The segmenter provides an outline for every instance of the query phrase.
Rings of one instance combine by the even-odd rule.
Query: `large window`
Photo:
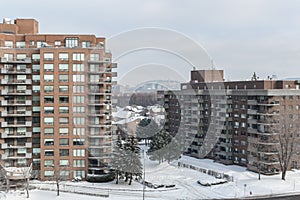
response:
[[[59,155],[62,156],[69,156],[69,149],[59,149]]]
[[[59,144],[62,146],[67,145],[69,145],[69,139],[67,138],[60,138],[59,140]]]
[[[54,96],[44,96],[44,103],[54,103]]]
[[[59,123],[62,124],[68,124],[69,122],[69,118],[67,117],[60,117],[59,119]]]
[[[83,117],[74,117],[73,120],[73,124],[76,125],[85,125],[85,118]]]
[[[83,106],[74,106],[73,108],[73,112],[74,114],[79,113],[85,113],[85,107]]]
[[[26,45],[25,41],[19,41],[17,42],[16,43],[16,48],[25,48],[26,46]]]
[[[85,82],[85,75],[81,74],[74,74],[73,77],[73,82]]]
[[[59,86],[59,92],[68,92],[69,90],[69,86]]]
[[[54,65],[52,64],[44,64],[44,71],[54,71]]]
[[[51,86],[45,85],[44,88],[45,93],[49,93],[54,91],[54,86]]]
[[[73,135],[85,135],[85,128],[73,128]]]
[[[73,64],[73,70],[74,72],[79,71],[83,72],[84,70],[84,64]]]
[[[54,150],[44,150],[44,155],[47,156],[54,156]]]
[[[32,54],[32,60],[35,62],[39,62],[40,60],[40,54]]]
[[[54,160],[44,160],[44,166],[47,167],[53,167],[54,165]]]
[[[54,129],[52,128],[44,128],[44,134],[47,135],[53,135],[54,133]]]
[[[59,71],[68,71],[69,69],[69,65],[67,64],[59,64]]]
[[[85,139],[81,139],[78,138],[74,139],[73,140],[73,145],[81,146],[84,145],[85,141]]]
[[[44,81],[47,82],[53,82],[54,80],[54,75],[50,74],[51,75],[47,74],[44,74]]]
[[[67,53],[59,53],[59,60],[62,61],[68,61],[69,59],[69,54]]]
[[[85,149],[73,149],[73,156],[76,157],[84,157],[85,155]]]
[[[85,96],[73,96],[73,104],[78,104],[85,103]]]
[[[89,41],[83,41],[82,44],[82,48],[87,48],[91,47],[91,42]]]
[[[32,65],[32,68],[33,72],[39,72],[40,70],[40,65]]]
[[[59,163],[60,166],[69,166],[69,160],[60,160]]]
[[[52,106],[46,106],[48,107],[44,107],[44,114],[54,114],[54,107]]]
[[[93,61],[99,61],[100,59],[100,54],[90,54],[90,60]]]
[[[69,133],[69,128],[59,128],[59,134],[62,135],[68,135]]]
[[[5,41],[4,44],[4,46],[9,48],[13,48],[14,44],[13,46],[13,41]]]
[[[59,82],[68,82],[69,80],[69,75],[67,74],[60,74],[59,77]]]
[[[65,106],[60,106],[59,109],[59,113],[69,113],[69,107]]]
[[[65,40],[65,44],[67,48],[71,48],[79,46],[78,45],[78,38],[66,38]]]
[[[67,96],[59,96],[59,103],[69,103],[69,97]]]
[[[84,53],[73,53],[73,61],[84,61]]]
[[[85,171],[83,170],[74,170],[74,177],[83,177],[84,179],[85,175]]]
[[[74,86],[73,87],[73,93],[84,93],[85,91],[85,86],[81,85],[76,85]]]
[[[85,160],[73,160],[73,167],[85,167]]]
[[[44,53],[44,60],[49,61],[53,61],[54,59],[54,54],[52,53]]]
[[[53,125],[54,123],[54,118],[52,117],[45,117],[44,120],[44,124]]]
[[[44,139],[44,145],[47,146],[53,146],[54,144],[54,139]]]
[[[32,75],[32,81],[35,82],[40,82],[40,75]]]

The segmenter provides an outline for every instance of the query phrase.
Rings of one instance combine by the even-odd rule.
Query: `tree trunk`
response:
[[[285,180],[286,173],[286,169],[285,168],[282,172],[282,180]]]
[[[29,181],[30,180],[26,179],[26,186],[27,198],[29,198]]]
[[[59,189],[60,191],[59,186],[59,182],[55,183],[57,184],[57,195],[58,197],[60,192]]]
[[[131,173],[129,181],[129,185],[131,185],[132,181],[132,175]]]
[[[128,173],[126,171],[125,176],[125,182],[129,181],[128,180]]]
[[[117,170],[116,175],[116,184],[118,184],[119,180],[119,172]]]

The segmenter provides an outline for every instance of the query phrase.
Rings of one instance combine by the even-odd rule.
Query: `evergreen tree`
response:
[[[131,185],[133,177],[133,176],[140,177],[141,177],[142,173],[142,165],[140,155],[140,149],[138,145],[137,139],[133,136],[129,136],[131,137],[128,137],[124,145],[125,154],[126,160],[126,164],[125,175],[126,179],[125,181],[129,179],[129,185]]]
[[[160,164],[161,163],[165,161],[171,162],[171,161],[176,159],[180,157],[180,147],[178,143],[175,138],[173,138],[166,130],[162,130],[158,132],[157,132],[155,136],[153,138],[150,143],[150,147],[148,151],[151,160],[158,160]]]
[[[141,120],[136,129],[136,136],[140,141],[140,139],[144,139],[147,146],[147,140],[152,139],[152,138],[159,130],[159,128],[155,121],[149,118],[145,118]]]
[[[120,174],[121,176],[124,170],[126,166],[126,161],[125,152],[123,146],[122,141],[120,137],[119,136],[114,146],[113,150],[113,154],[111,162],[112,167],[115,171],[116,179],[116,184],[118,184]]]

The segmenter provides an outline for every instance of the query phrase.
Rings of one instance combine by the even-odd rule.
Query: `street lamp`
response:
[[[145,150],[143,149],[142,153],[143,151],[143,200],[145,199]]]

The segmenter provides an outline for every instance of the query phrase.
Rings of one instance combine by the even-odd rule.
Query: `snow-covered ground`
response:
[[[170,164],[164,163],[159,165],[157,162],[150,161],[145,155],[145,166],[146,181],[159,185],[162,184],[166,185],[175,184],[175,188],[164,188],[154,189],[147,187],[145,189],[145,199],[150,200],[165,199],[201,199],[218,198],[222,199],[227,198],[250,196],[251,191],[252,196],[299,192],[300,194],[300,171],[291,171],[287,173],[286,181],[281,180],[280,175],[270,176],[261,175],[261,180],[258,180],[258,174],[247,171],[244,167],[222,165],[206,159],[202,160],[192,158],[184,156],[179,160],[180,162],[228,174],[234,176],[234,182],[232,182],[208,187],[202,186],[196,181],[209,182],[214,182],[216,178],[195,170],[179,167],[176,160]],[[131,200],[142,199],[143,193],[143,185],[135,181],[129,187],[127,183],[121,181],[118,185],[114,182],[104,183],[72,182],[65,182],[61,183],[61,188],[73,187],[73,190],[76,191],[76,187],[81,187],[88,193],[101,193],[109,194],[109,198],[83,195],[68,193],[62,193],[58,198],[55,191],[49,191],[31,190],[29,200],[50,200],[54,199],[65,200],[70,199],[74,200],[81,199],[89,200],[110,199],[114,200],[127,199]],[[6,193],[2,192],[0,195],[0,199],[17,200],[26,199],[25,193],[13,192]],[[48,184],[36,182],[30,183],[35,186],[55,187]],[[144,161],[142,157],[142,164]]]

